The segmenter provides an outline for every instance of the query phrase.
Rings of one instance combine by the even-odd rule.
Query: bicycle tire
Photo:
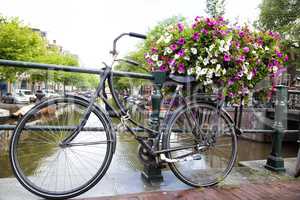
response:
[[[167,123],[166,129],[163,136],[163,142],[162,146],[164,150],[167,150],[166,157],[174,160],[185,156],[192,155],[188,161],[168,162],[169,166],[175,176],[188,185],[195,187],[200,187],[211,186],[220,182],[229,174],[233,167],[237,156],[237,139],[232,121],[229,115],[225,111],[217,109],[216,104],[204,102],[191,102],[186,105],[181,106],[174,111]],[[188,122],[188,117],[193,118],[192,121]],[[204,143],[209,141],[210,137],[210,145]],[[177,147],[182,149],[173,151]],[[197,131],[195,127],[201,127]],[[186,146],[194,146],[187,148],[183,148]],[[228,147],[228,149],[223,148]]]
[[[28,112],[24,116],[17,124],[12,137],[10,145],[10,158],[12,169],[19,182],[29,191],[41,197],[49,199],[63,199],[75,197],[87,191],[97,184],[106,172],[110,164],[114,152],[115,140],[110,121],[98,107],[94,106],[90,115],[84,128],[94,128],[95,132],[84,129],[79,133],[71,143],[73,146],[61,147],[60,143],[65,138],[77,127],[89,104],[87,100],[77,97],[57,97],[59,98],[49,99],[39,103]],[[101,128],[104,130],[96,130],[95,128]],[[58,127],[56,131],[55,127]]]

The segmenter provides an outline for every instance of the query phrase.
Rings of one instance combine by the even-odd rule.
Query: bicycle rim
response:
[[[181,180],[187,184],[195,187],[206,186],[210,186],[216,184],[224,179],[230,172],[235,162],[237,151],[237,141],[235,133],[230,120],[224,112],[219,113],[218,109],[214,105],[199,103],[191,103],[176,110],[174,115],[171,118],[168,124],[163,146],[166,149],[173,149],[179,147],[190,146],[192,147],[180,150],[168,152],[166,156],[171,159],[183,158],[189,156],[190,160],[171,163],[169,163],[170,168],[175,175]],[[199,126],[198,130],[194,129]],[[208,146],[207,142],[211,143]]]
[[[88,105],[88,103],[79,99],[73,98],[59,98],[46,101],[36,106],[25,115],[16,127],[12,138],[10,150],[10,157],[14,173],[23,186],[32,192],[45,198],[57,199],[74,197],[86,191],[96,184],[102,177],[105,173],[111,161],[113,153],[113,140],[110,127],[102,113],[95,109],[91,113],[84,128],[75,138],[71,143],[74,146],[61,147],[60,144],[65,138],[69,136],[79,123],[83,116]]]

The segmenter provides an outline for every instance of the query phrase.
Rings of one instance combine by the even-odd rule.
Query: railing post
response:
[[[267,169],[272,170],[277,172],[281,172],[285,171],[283,158],[281,157],[282,145],[282,141],[284,134],[284,130],[286,129],[287,111],[287,87],[283,85],[277,85],[276,87],[276,91],[275,112],[275,119],[273,129],[274,127],[274,132],[272,136],[272,151],[268,157],[267,162],[265,166]]]
[[[153,72],[152,74],[154,78],[153,84],[153,90],[151,98],[152,106],[152,111],[150,115],[149,124],[151,128],[152,129],[157,131],[159,130],[160,122],[160,107],[162,98],[161,89],[166,79],[166,73],[162,72]],[[154,182],[162,182],[163,180],[163,175],[162,177],[160,166],[158,166],[155,162],[149,162],[155,164],[152,164],[144,165],[144,169],[142,173],[142,177],[151,183]],[[155,139],[156,135],[150,134],[150,140],[151,142],[151,138]],[[155,161],[155,157],[149,159],[152,159]]]

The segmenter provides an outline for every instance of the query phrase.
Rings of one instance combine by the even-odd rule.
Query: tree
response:
[[[264,31],[268,31],[269,30],[279,32],[285,40],[284,39],[283,44],[289,54],[288,72],[294,75],[296,68],[300,68],[300,51],[299,47],[300,35],[300,0],[263,0],[260,6],[260,11],[259,20],[255,23],[256,27]]]
[[[18,18],[6,18],[0,15],[0,59],[16,60],[29,61],[34,61],[36,57],[44,54],[46,50],[47,43],[39,34],[33,31],[28,27],[24,25],[20,22]],[[26,70],[19,68],[14,69],[3,66],[0,69],[0,79],[4,79],[10,81],[14,81],[17,77],[16,75],[21,73]]]
[[[225,0],[206,0],[206,13],[211,17],[216,17],[223,16],[225,13]]]

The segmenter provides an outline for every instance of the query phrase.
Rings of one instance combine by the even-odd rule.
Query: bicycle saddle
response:
[[[196,81],[195,77],[191,76],[180,76],[172,74],[170,74],[169,77],[170,79],[176,82],[181,83],[190,83]]]

